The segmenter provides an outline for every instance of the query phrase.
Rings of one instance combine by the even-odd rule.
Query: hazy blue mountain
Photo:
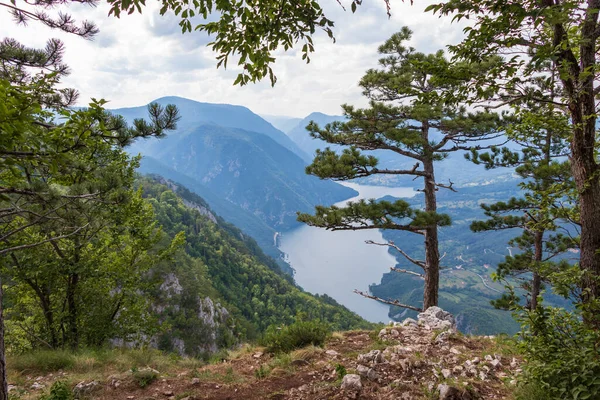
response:
[[[174,96],[170,96],[157,99],[153,101],[162,105],[173,104],[177,106],[180,112],[181,118],[178,124],[179,132],[190,130],[201,124],[211,124],[234,128],[239,128],[260,133],[269,137],[284,147],[293,152],[305,161],[309,161],[309,157],[284,133],[277,129],[268,122],[247,108],[242,106],[226,104],[205,103]],[[122,108],[110,111],[122,115],[127,119],[144,118],[148,115],[146,106],[129,108]],[[135,148],[144,154],[147,146],[160,145],[152,141],[137,143]]]
[[[302,118],[274,115],[269,115],[261,114],[260,116],[267,121],[273,125],[274,127],[287,134],[296,127],[298,123],[302,121]]]
[[[309,132],[304,128],[312,121],[316,122],[319,126],[323,127],[327,124],[336,121],[344,120],[344,116],[336,116],[328,115],[318,112],[314,112],[309,115],[297,123],[295,127],[288,131],[288,135],[298,146],[303,151],[311,157],[311,162],[317,149],[324,149],[325,147],[329,147],[333,149],[337,149],[341,146],[332,145],[319,139],[316,139],[310,136]]]
[[[297,225],[296,218],[296,211],[312,211],[315,204],[329,204],[354,196],[355,191],[332,182],[322,180],[304,173],[305,162],[291,151],[285,148],[266,135],[244,130],[213,125],[198,125],[195,129],[180,130],[162,139],[151,139],[145,142],[140,150],[145,155],[155,159],[177,173],[187,176],[211,191],[217,196],[234,204],[257,217],[269,226],[278,230],[285,230]],[[219,212],[227,219],[236,224],[227,212]],[[173,178],[187,186],[194,186],[178,178]],[[202,194],[210,202],[209,196]],[[132,151],[138,151],[135,145]],[[160,175],[160,171],[152,171]]]

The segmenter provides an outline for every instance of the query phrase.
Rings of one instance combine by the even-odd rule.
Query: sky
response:
[[[325,33],[319,32],[314,37],[316,52],[312,54],[310,64],[305,63],[298,48],[287,52],[277,51],[274,67],[278,80],[274,88],[268,80],[242,87],[232,85],[237,73],[235,63],[230,62],[228,69],[216,68],[215,54],[205,45],[211,40],[205,33],[197,32],[182,34],[176,17],[170,14],[160,17],[158,1],[149,0],[142,14],[123,15],[120,19],[108,16],[108,6],[104,1],[96,8],[80,5],[69,6],[65,9],[78,20],[89,19],[98,25],[100,33],[91,41],[49,29],[33,22],[26,26],[17,26],[5,8],[0,7],[0,37],[12,37],[29,46],[42,46],[49,37],[59,37],[66,45],[65,61],[71,68],[71,74],[63,81],[65,86],[76,88],[80,92],[79,105],[86,105],[91,98],[108,100],[108,108],[140,106],[164,96],[180,96],[203,102],[236,104],[245,106],[262,115],[280,115],[302,118],[313,112],[341,114],[340,105],[345,103],[360,106],[367,105],[357,84],[367,69],[377,67],[377,47],[403,26],[408,26],[414,33],[410,43],[417,51],[432,52],[458,42],[462,36],[462,26],[451,23],[450,18],[442,18],[423,11],[432,0],[422,0],[411,6],[409,1],[392,0],[392,18],[387,17],[384,0],[365,0],[354,15],[349,10],[350,0],[340,1],[347,6],[345,12],[336,0],[320,0],[327,16],[335,21],[334,34],[337,42],[332,42]]]

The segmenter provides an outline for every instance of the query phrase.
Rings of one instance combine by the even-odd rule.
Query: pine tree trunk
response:
[[[5,347],[5,342],[4,338],[5,334],[4,325],[3,291],[1,278],[0,281],[0,400],[8,400],[8,395],[7,372],[6,368]]]
[[[579,194],[580,220],[581,225],[580,248],[580,268],[588,273],[584,275],[582,284],[584,303],[589,304],[600,296],[600,289],[598,282],[600,275],[600,255],[598,251],[600,247],[600,180],[598,175],[600,171],[596,163],[594,154],[595,136],[595,118],[592,124],[584,122],[582,113],[571,113],[580,119],[573,119],[574,133],[571,145],[571,169]],[[600,316],[596,315],[594,325],[600,326]],[[598,310],[589,310],[596,314]]]
[[[530,310],[533,311],[537,308],[537,297],[539,296],[541,289],[541,277],[535,269],[533,272],[531,294]],[[544,231],[536,231],[534,237],[535,253],[534,257],[535,267],[537,269],[542,261],[543,253],[543,239]]]
[[[553,24],[554,35],[553,44],[557,50],[556,57],[557,66],[566,73],[561,73],[561,80],[568,99],[568,106],[573,132],[571,143],[571,170],[578,191],[581,229],[580,244],[580,268],[586,272],[581,285],[584,292],[583,299],[584,304],[590,304],[600,296],[600,289],[598,280],[600,276],[600,228],[600,182],[599,175],[600,169],[595,159],[596,131],[595,75],[589,72],[597,68],[596,54],[597,36],[598,1],[588,0],[587,9],[581,28],[580,47],[576,50],[579,60],[571,48],[564,48],[568,41],[568,34],[564,26],[559,23]],[[600,328],[600,310],[591,309],[586,317],[586,321]],[[547,5],[554,6],[554,2],[546,0]]]
[[[439,277],[439,266],[438,227],[435,225],[426,229],[425,234],[425,264],[426,262],[423,305],[423,310],[427,310],[430,307],[438,305]],[[423,163],[426,174],[424,191],[425,197],[425,211],[430,212],[437,212],[436,190],[433,161],[426,159]]]

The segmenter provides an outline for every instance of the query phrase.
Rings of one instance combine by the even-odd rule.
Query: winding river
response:
[[[364,241],[384,242],[383,238],[379,230],[351,231],[333,231],[306,226],[282,233],[279,239],[279,247],[287,256],[287,260],[295,270],[295,280],[301,287],[312,293],[327,294],[364,318],[373,322],[388,322],[388,306],[352,293],[355,288],[366,292],[370,284],[379,282],[383,274],[396,264],[394,257],[388,253],[386,247],[367,245]],[[358,196],[336,204],[342,205],[349,201],[355,201],[361,199],[379,198],[389,195],[396,197],[412,197],[415,193],[413,189],[404,187],[396,188],[362,185],[345,182],[344,185],[352,188],[359,192]]]

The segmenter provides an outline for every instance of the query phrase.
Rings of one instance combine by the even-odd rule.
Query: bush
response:
[[[531,391],[536,392],[537,398],[556,399],[600,399],[600,349],[598,345],[600,341],[600,332],[583,322],[580,312],[569,312],[563,309],[547,307],[538,307],[536,312],[524,312],[521,316],[523,327],[521,334],[523,338],[520,344],[528,361],[524,368],[523,385],[523,393],[517,398],[532,400]]]
[[[158,371],[148,368],[139,369],[134,368],[132,371],[132,375],[134,379],[140,388],[143,388],[149,385],[156,380],[159,374]]]
[[[56,381],[51,387],[49,394],[40,396],[40,400],[72,400],[74,397],[70,387],[66,382],[60,381]]]
[[[270,326],[263,337],[262,344],[266,347],[268,352],[273,353],[287,352],[310,345],[318,346],[322,346],[331,333],[331,331],[328,325],[320,322],[308,321],[302,321],[283,327]]]

